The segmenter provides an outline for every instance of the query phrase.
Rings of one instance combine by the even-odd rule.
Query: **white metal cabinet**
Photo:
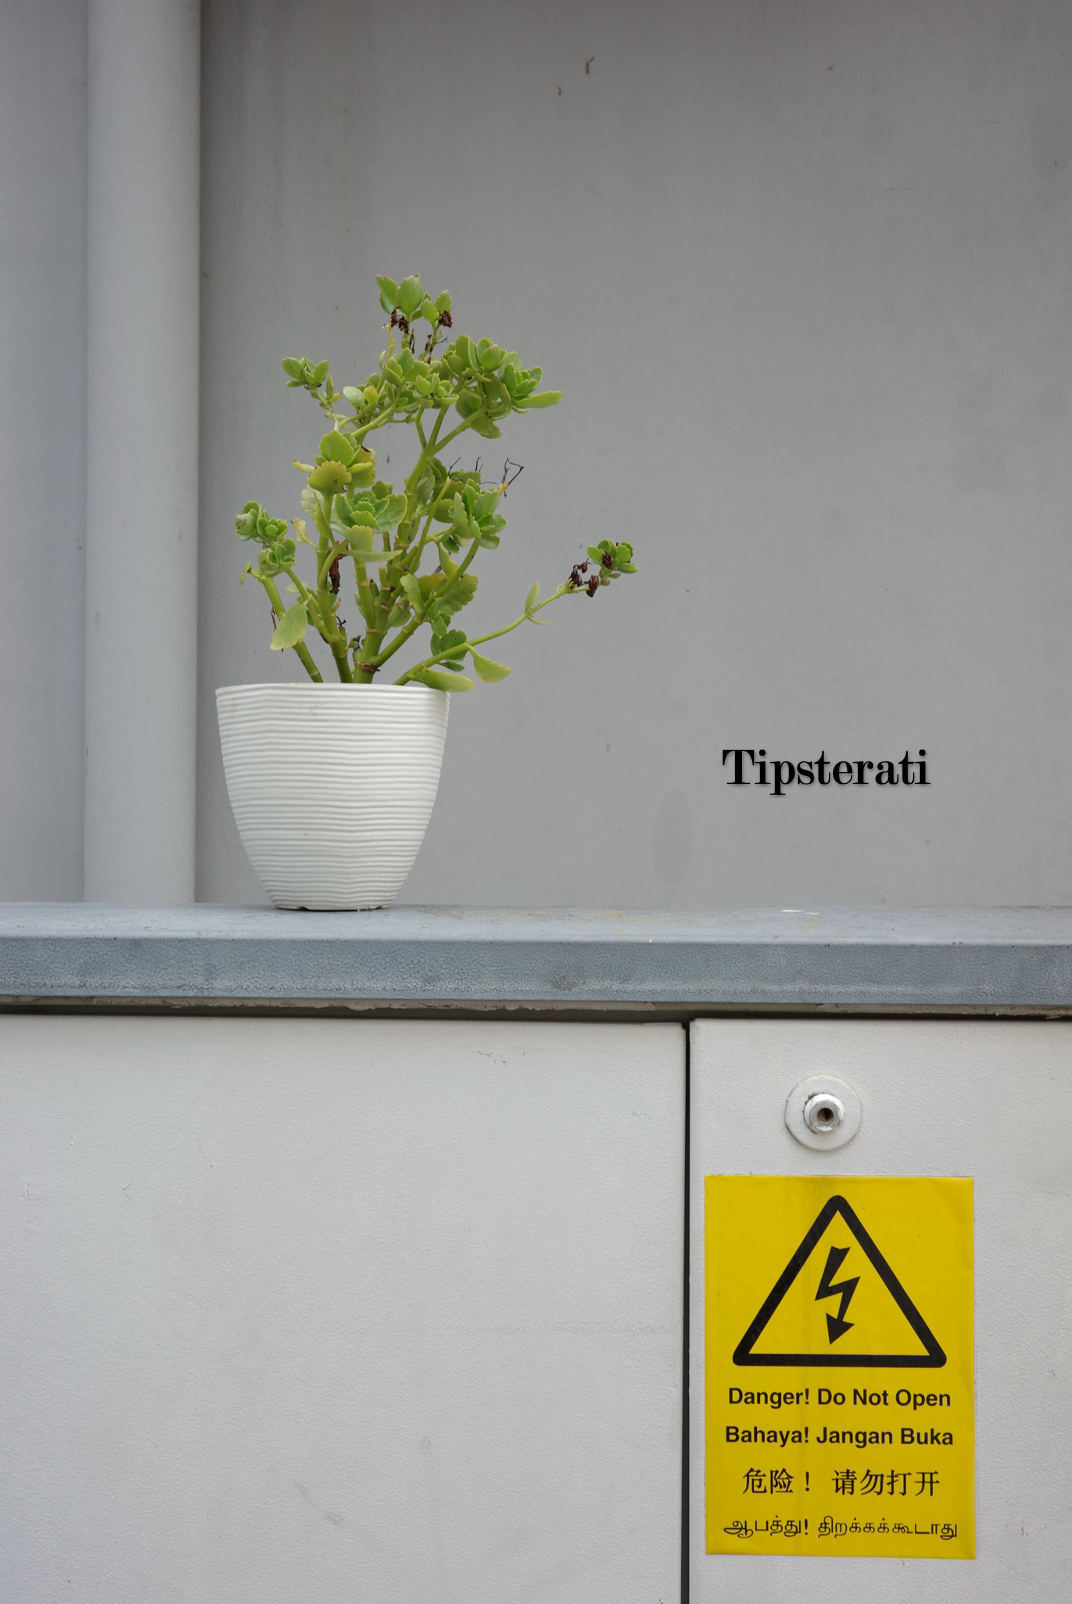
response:
[[[670,1604],[678,1595],[681,1484],[684,1033],[681,1026],[12,1015],[0,1018],[0,1525],[0,1598],[24,1604],[384,1604],[516,1604]]]
[[[692,1604],[825,1604],[850,1597],[857,1604],[1007,1604],[1055,1604],[1072,1592],[1072,1031],[1066,1021],[787,1019],[705,1020],[691,1031],[690,1568]],[[704,1553],[703,1182],[705,1174],[807,1174],[822,1171],[833,1175],[970,1175],[975,1181],[977,1552],[976,1560],[725,1556]],[[787,1095],[800,1080],[819,1073],[840,1076],[857,1089],[863,1118],[856,1138],[835,1153],[814,1152],[795,1141],[783,1122]]]

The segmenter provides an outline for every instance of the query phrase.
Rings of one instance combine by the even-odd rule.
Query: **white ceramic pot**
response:
[[[314,684],[233,685],[216,691],[226,784],[241,839],[259,879],[276,907],[350,911],[385,906],[395,898],[420,848],[437,792],[448,716],[448,694],[421,686]]]

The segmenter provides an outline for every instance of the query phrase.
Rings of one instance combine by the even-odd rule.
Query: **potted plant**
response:
[[[237,536],[261,548],[242,573],[264,589],[273,615],[272,650],[293,650],[308,675],[308,682],[225,687],[216,692],[226,780],[241,839],[262,882],[276,906],[324,909],[383,907],[395,897],[420,847],[438,786],[450,693],[471,690],[474,679],[495,684],[511,672],[481,649],[567,596],[593,597],[616,577],[635,571],[631,545],[603,539],[544,600],[534,583],[518,616],[501,627],[469,637],[456,620],[477,594],[476,555],[497,547],[506,524],[501,503],[521,468],[507,459],[499,479],[488,481],[479,464],[461,467],[459,436],[499,439],[502,418],[558,403],[560,392],[539,390],[543,372],[490,340],[452,334],[451,295],[430,296],[416,275],[398,282],[379,277],[380,302],[388,317],[389,345],[365,384],[336,390],[327,361],[284,360],[288,386],[303,389],[317,402],[327,424],[313,462],[294,463],[306,480],[300,496],[305,518],[279,519],[251,500],[236,520]],[[412,431],[414,466],[398,489],[378,477],[373,437],[396,423]],[[344,577],[352,574],[359,625],[353,632],[342,617]],[[408,646],[418,656],[387,682]],[[335,676],[326,681],[312,646]]]

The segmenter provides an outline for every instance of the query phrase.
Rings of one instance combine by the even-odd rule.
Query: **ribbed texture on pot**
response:
[[[224,768],[229,796],[243,845],[265,890],[276,907],[339,910],[385,907],[397,894],[420,848],[437,792],[449,709],[449,695],[423,686],[361,686],[308,683],[222,687],[216,693]]]

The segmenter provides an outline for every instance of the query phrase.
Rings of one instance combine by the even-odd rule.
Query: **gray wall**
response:
[[[503,547],[485,566],[478,615],[492,627],[539,577],[546,590],[590,540],[612,533],[636,543],[640,576],[502,644],[514,678],[454,701],[440,798],[405,900],[544,903],[1062,902],[1072,897],[1068,812],[1069,555],[1070,114],[1072,11],[1052,0],[1006,3],[636,4],[347,3],[211,4],[206,9],[200,896],[257,896],[228,816],[210,708],[214,685],[293,673],[268,647],[263,605],[235,583],[243,555],[228,530],[249,495],[292,514],[299,481],[289,465],[318,435],[312,406],[281,383],[280,356],[329,354],[345,377],[367,372],[383,343],[372,278],[414,271],[454,293],[458,326],[530,352],[565,397],[556,411],[508,424],[502,449],[524,465]],[[721,749],[742,744],[782,756],[895,757],[928,749],[929,789],[800,791],[783,798],[726,788]]]
[[[5,602],[0,659],[0,898],[80,899],[82,892],[85,430],[86,32],[84,0],[3,0],[0,10],[0,395],[0,554]]]
[[[263,901],[237,840],[223,790],[211,696],[216,685],[297,675],[269,646],[261,599],[236,585],[244,553],[230,534],[235,511],[252,495],[292,515],[300,481],[288,464],[316,441],[315,411],[281,381],[283,354],[331,355],[337,379],[366,373],[383,345],[373,275],[414,271],[454,293],[457,326],[517,345],[566,396],[557,410],[508,423],[501,448],[524,465],[502,550],[487,561],[474,620],[494,627],[538,579],[550,589],[588,541],[613,533],[636,544],[642,573],[606,594],[565,607],[553,630],[519,632],[502,646],[514,677],[455,700],[439,802],[404,900],[586,904],[1070,902],[1068,550],[1072,12],[1057,0],[887,2],[536,5],[207,1],[204,8],[202,422],[198,897]],[[54,744],[74,752],[74,704],[40,717],[6,709],[3,798],[8,895],[71,895],[42,837],[75,851],[70,799],[46,771]],[[774,757],[884,758],[927,748],[930,788],[797,790],[782,798],[726,787],[722,748],[763,746]],[[3,676],[16,689],[40,648],[39,612],[19,610]],[[5,325],[64,299],[43,251],[32,287],[5,301]],[[25,159],[31,172],[77,168],[79,126],[68,102],[69,132]],[[22,412],[4,432],[5,497],[24,496]],[[5,11],[6,35],[46,37],[46,7]],[[18,49],[43,82],[57,67],[28,41]],[[3,531],[22,551],[30,522],[22,514]],[[26,152],[32,124],[4,104]]]

